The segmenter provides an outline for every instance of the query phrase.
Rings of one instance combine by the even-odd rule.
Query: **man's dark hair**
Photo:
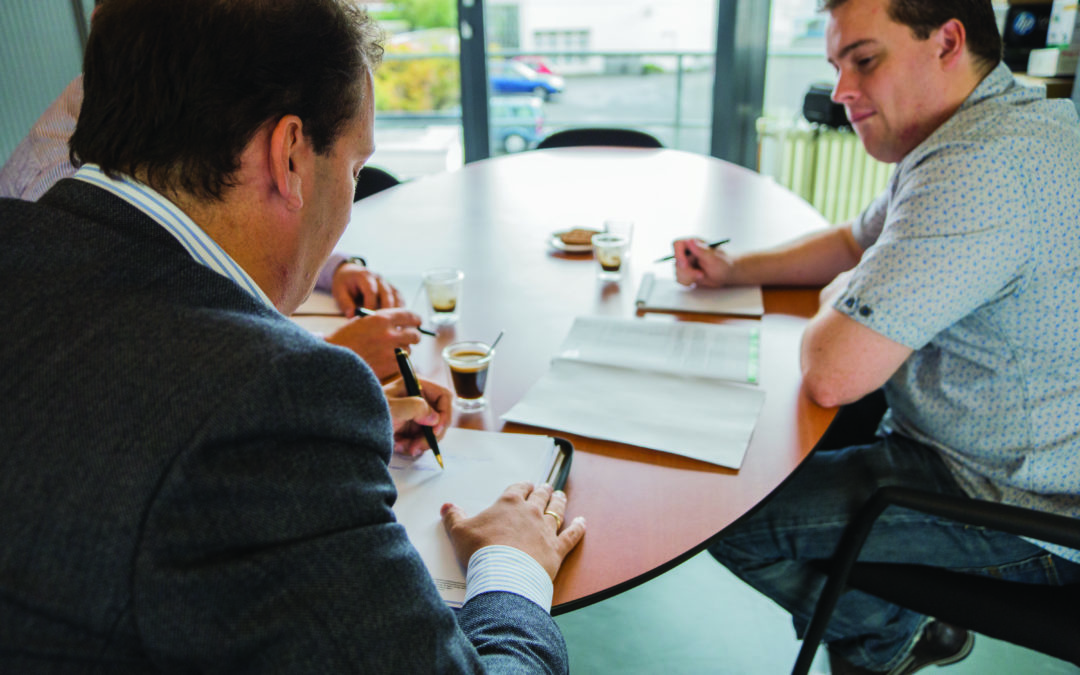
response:
[[[966,32],[968,48],[985,73],[993,69],[1002,60],[1002,42],[993,9],[991,0],[888,0],[888,14],[893,21],[908,26],[918,40],[925,40],[935,30],[951,19],[957,19],[963,24]],[[822,11],[831,11],[845,4],[849,0],[822,0]]]
[[[319,155],[327,154],[346,124],[356,114],[364,93],[365,73],[376,66],[382,55],[379,31],[367,14],[349,0],[109,0],[96,11],[84,59],[84,101],[70,145],[73,164],[96,163],[110,176],[119,173],[139,177],[158,191],[181,190],[202,199],[218,199],[234,184],[242,151],[260,128],[292,113],[303,121],[303,132]]]

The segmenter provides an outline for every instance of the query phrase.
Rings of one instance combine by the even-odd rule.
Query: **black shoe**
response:
[[[907,657],[894,668],[887,675],[909,675],[931,665],[942,666],[948,665],[961,661],[969,655],[973,649],[974,635],[968,630],[938,621],[932,620],[925,627],[922,633]],[[867,675],[880,672],[853,665],[830,651],[829,655],[831,674],[836,675]]]

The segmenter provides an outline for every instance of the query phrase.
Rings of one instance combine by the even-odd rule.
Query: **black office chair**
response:
[[[823,561],[822,570],[829,575],[806,634],[792,673],[806,675],[840,596],[848,588],[858,589],[923,614],[1080,665],[1080,584],[1044,586],[1014,582],[923,565],[857,562],[858,555],[877,517],[889,505],[901,506],[975,526],[988,528],[1080,550],[1080,520],[986,501],[928,493],[896,486],[879,489],[847,528],[832,561]]]
[[[384,170],[370,166],[365,166],[361,168],[354,195],[354,202],[399,184],[400,182],[395,176]]]
[[[537,149],[557,148],[583,146],[606,146],[648,148],[663,148],[662,144],[653,136],[645,132],[630,129],[612,128],[576,128],[562,130],[551,134],[539,142]]]

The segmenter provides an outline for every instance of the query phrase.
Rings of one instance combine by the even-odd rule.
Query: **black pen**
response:
[[[377,313],[373,310],[368,309],[358,304],[355,308],[356,314],[362,316],[372,316]],[[436,337],[437,333],[419,326],[417,330],[421,333],[429,336]]]
[[[422,396],[422,392],[406,351],[401,348],[395,348],[395,354],[408,396]],[[445,468],[432,426],[421,425],[426,440],[441,468]]]
[[[707,248],[715,248],[724,244],[730,242],[730,238],[726,238],[712,243],[707,244]],[[672,254],[658,259],[654,262],[658,263],[674,259],[676,257]]]

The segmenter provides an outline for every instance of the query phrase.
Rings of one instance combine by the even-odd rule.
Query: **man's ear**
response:
[[[286,115],[275,124],[270,135],[270,169],[274,185],[278,194],[285,200],[289,210],[298,211],[303,205],[303,194],[301,177],[297,164],[304,159],[303,155],[308,151],[307,140],[303,135],[302,122],[296,115]]]
[[[939,59],[943,67],[947,69],[952,69],[959,63],[966,47],[966,30],[963,24],[957,19],[950,19],[940,26],[932,37],[937,41]]]

